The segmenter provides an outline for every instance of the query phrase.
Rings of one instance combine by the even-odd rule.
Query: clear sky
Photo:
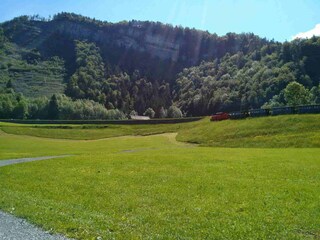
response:
[[[0,22],[12,19],[17,16],[38,14],[44,17],[60,12],[73,12],[101,20],[105,20],[111,22],[116,22],[124,20],[144,20],[157,21],[204,30],[221,35],[231,32],[241,33],[244,32],[252,32],[260,36],[280,41],[291,40],[293,36],[306,32],[317,34],[318,31],[316,25],[320,23],[320,0],[134,0],[28,0],[0,0]]]

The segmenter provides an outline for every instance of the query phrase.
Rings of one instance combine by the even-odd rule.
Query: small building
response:
[[[130,119],[135,120],[150,120],[150,117],[146,116],[131,115],[130,114]]]

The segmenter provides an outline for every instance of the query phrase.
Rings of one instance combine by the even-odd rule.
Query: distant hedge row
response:
[[[202,119],[202,117],[189,117],[189,118],[167,119],[161,119],[139,120],[32,120],[10,119],[6,119],[0,120],[0,122],[20,123],[25,124],[114,124],[125,125],[146,124],[166,124],[183,123],[188,122],[197,121]]]

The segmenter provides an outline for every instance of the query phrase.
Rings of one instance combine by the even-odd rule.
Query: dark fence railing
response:
[[[273,116],[279,115],[294,114],[311,114],[320,113],[320,105],[303,105],[301,106],[294,106],[276,107],[268,109],[252,109],[247,111],[243,111],[235,112],[230,113],[230,119],[240,119],[248,117],[252,117]]]

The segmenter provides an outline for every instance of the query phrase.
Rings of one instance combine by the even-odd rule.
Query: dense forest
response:
[[[114,23],[104,22],[70,13],[60,13],[47,20],[38,16],[22,16],[0,24],[0,118],[65,119],[123,119],[132,114],[147,115],[151,117],[172,117],[208,115],[220,111],[236,111],[254,108],[304,104],[320,104],[320,38],[315,37],[303,40],[299,39],[283,43],[267,40],[250,33],[244,34],[229,33],[222,37],[202,31],[159,23],[135,21]]]

